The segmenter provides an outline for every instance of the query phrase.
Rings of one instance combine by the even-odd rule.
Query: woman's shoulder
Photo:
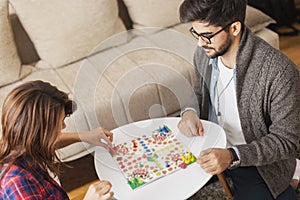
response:
[[[37,197],[41,197],[43,196],[39,196],[39,183],[37,179],[28,171],[17,165],[11,165],[8,170],[7,168],[8,166],[4,165],[1,170],[2,174],[3,170],[7,170],[0,182],[1,191],[0,193],[0,197],[4,199],[8,199],[13,198],[25,196],[29,197],[33,196]]]
[[[35,179],[32,173],[29,171],[18,165],[12,164],[8,169],[8,165],[6,164],[5,164],[0,171],[5,173],[1,180],[1,186],[3,186],[3,184],[8,185],[6,184],[12,183],[16,183],[21,182],[25,180],[29,180],[32,181]]]
[[[20,197],[24,196],[29,197],[36,197],[32,199],[36,199],[44,197],[43,196],[41,189],[43,185],[43,180],[40,180],[39,177],[35,176],[35,174],[25,168],[21,165],[15,164],[11,165],[8,169],[8,165],[7,164],[2,167],[1,172],[2,173],[5,169],[6,171],[0,182],[1,191],[0,194],[0,198],[1,196],[5,199],[15,198],[20,196]]]

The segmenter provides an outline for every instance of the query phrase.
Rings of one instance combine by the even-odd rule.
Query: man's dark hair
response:
[[[191,22],[199,20],[200,21],[209,23],[210,25],[219,26],[223,27],[232,22],[239,21],[243,24],[245,19],[247,0],[184,0],[180,7],[180,19],[182,23]]]

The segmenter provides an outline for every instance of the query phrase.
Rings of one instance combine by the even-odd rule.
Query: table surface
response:
[[[115,198],[121,200],[125,199],[136,200],[141,199],[145,200],[149,199],[165,199],[180,200],[188,198],[198,191],[211,178],[210,174],[204,172],[197,162],[192,164],[185,169],[179,170],[167,176],[161,178],[142,187],[132,190],[127,181],[108,151],[101,147],[96,147],[95,152],[95,166],[98,177],[102,180],[109,180],[112,184],[112,190],[115,194]],[[221,127],[214,123],[202,120],[204,131],[204,136],[188,137],[184,135],[178,130],[177,125],[180,120],[178,117],[172,117],[168,118],[157,118],[131,123],[112,130],[114,134],[114,144],[118,144],[145,135],[151,135],[152,131],[153,131],[164,125],[168,126],[176,136],[179,141],[186,147],[197,157],[202,150],[212,147],[224,148],[226,145],[226,138],[224,130]]]

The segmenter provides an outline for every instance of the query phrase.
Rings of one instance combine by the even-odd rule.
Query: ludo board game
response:
[[[163,126],[153,132],[151,136],[143,136],[114,146],[109,152],[118,165],[132,189],[134,189],[167,175],[178,170],[186,168],[190,164],[196,161],[196,159],[194,155],[186,149],[167,126]]]

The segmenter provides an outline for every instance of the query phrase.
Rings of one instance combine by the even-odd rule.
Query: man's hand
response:
[[[188,136],[203,136],[203,129],[201,121],[195,112],[191,110],[189,110],[184,113],[181,120],[180,121],[177,126],[182,133]]]
[[[210,148],[201,152],[198,158],[197,159],[197,163],[202,167],[204,171],[213,175],[222,173],[224,170],[228,168],[230,164],[232,159],[229,151],[230,150],[218,148]]]

